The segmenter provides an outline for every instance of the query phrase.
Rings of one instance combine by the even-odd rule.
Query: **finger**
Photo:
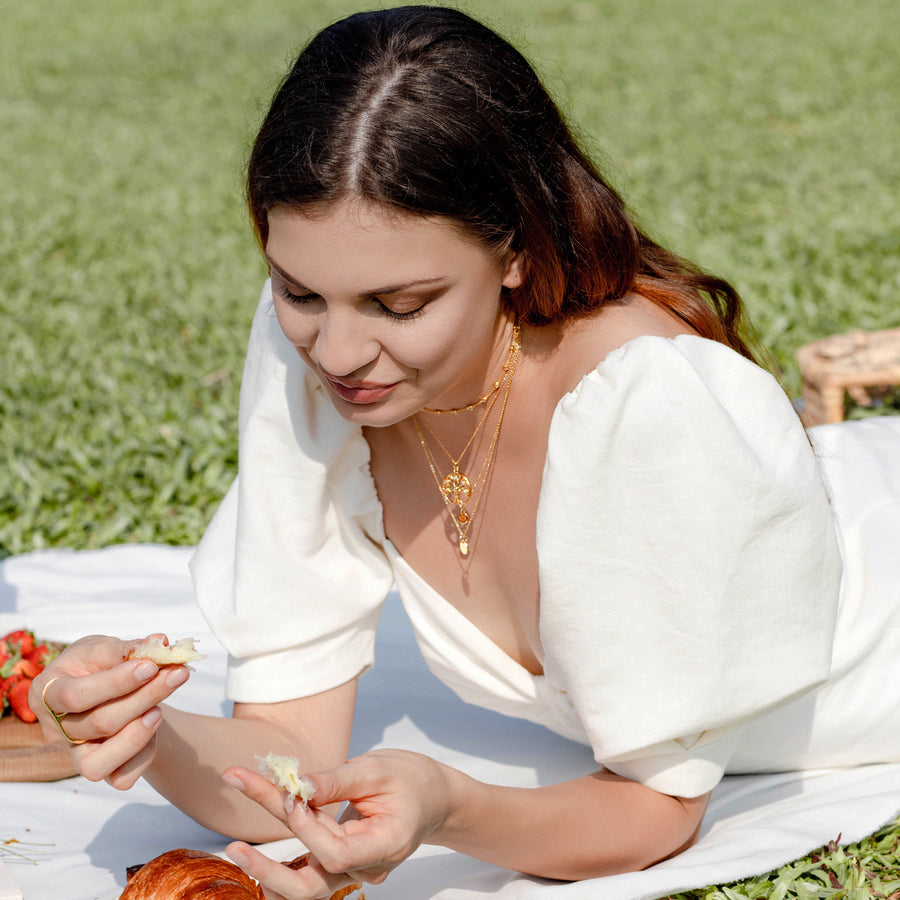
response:
[[[261,883],[266,889],[267,897],[272,897],[272,891],[289,900],[315,900],[315,898],[329,898],[335,891],[355,882],[345,873],[332,874],[327,872],[312,859],[308,865],[297,870],[291,869],[282,863],[273,861],[245,843],[235,842],[226,847],[226,854],[249,875]]]
[[[79,772],[90,781],[100,781],[112,775],[141,753],[156,734],[162,720],[161,710],[154,708],[141,717],[130,722],[115,735],[103,741],[86,743],[72,749],[72,757]]]
[[[50,708],[58,713],[83,712],[104,703],[132,693],[155,676],[160,668],[148,660],[135,660],[124,663],[120,661],[114,667],[89,674],[70,675],[61,673],[48,681],[42,698]]]
[[[328,804],[349,801],[356,801],[378,793],[382,787],[378,753],[371,752],[361,757],[351,759],[330,770],[308,774],[303,776],[315,785],[316,791],[310,802],[317,808]]]
[[[307,847],[324,870],[333,873],[359,873],[352,880],[375,881],[377,873],[385,874],[385,867],[392,868],[395,863],[389,860],[389,847],[384,835],[377,829],[356,829],[352,832],[344,831],[337,834],[310,812],[291,817],[290,828]]]
[[[138,668],[145,664],[152,673],[151,678],[122,696],[116,696],[89,708],[84,712],[67,712],[64,724],[65,732],[71,739],[93,741],[113,736],[118,733],[128,724],[149,712],[188,680],[190,673],[184,666],[168,666],[161,669],[149,661],[139,661]],[[68,707],[58,708],[48,700],[51,709],[60,713]],[[50,685],[47,691],[48,697],[57,684]],[[65,698],[66,685],[62,686],[62,697]],[[135,679],[146,677],[142,671]]]
[[[224,781],[242,793],[248,798],[259,804],[291,829],[291,815],[297,806],[303,806],[291,793],[281,791],[266,778],[244,767],[236,766],[225,770],[222,775]],[[310,812],[319,819],[323,826],[329,828],[334,834],[342,834],[342,829],[328,812],[310,808]]]
[[[122,791],[130,789],[144,773],[150,765],[155,755],[157,739],[157,734],[155,731],[143,748],[133,757],[105,778],[106,782],[116,789]]]
[[[222,777],[225,782],[264,808],[268,812],[287,825],[287,813],[283,794],[278,788],[265,778],[249,769],[239,766],[233,766],[223,771]]]

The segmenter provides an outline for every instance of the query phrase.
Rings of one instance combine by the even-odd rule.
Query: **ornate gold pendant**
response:
[[[467,475],[455,468],[445,476],[441,485],[441,490],[448,503],[457,505],[461,507],[465,505],[472,496],[472,485]]]

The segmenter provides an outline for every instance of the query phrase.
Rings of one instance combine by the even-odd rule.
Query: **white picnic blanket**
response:
[[[680,856],[642,872],[568,884],[521,876],[440,848],[423,847],[382,885],[366,887],[371,900],[592,900],[641,900],[766,872],[841,835],[844,842],[856,841],[892,819],[900,809],[900,765],[876,765],[857,769],[728,778],[715,790],[699,843]],[[159,629],[175,637],[196,636],[208,656],[177,696],[177,704],[189,710],[229,713],[222,696],[225,659],[194,604],[187,565],[192,549],[126,544],[94,552],[47,551],[13,557],[0,564],[0,634],[24,626],[52,639],[71,640],[94,631],[136,638]],[[391,597],[380,622],[375,669],[362,679],[352,753],[376,746],[396,746],[428,753],[483,780],[528,787],[577,776],[596,768],[589,750],[535,726],[466,705],[431,675],[421,658],[398,598]],[[221,853],[228,839],[198,826],[143,783],[125,794],[79,777],[47,784],[0,784],[0,841],[14,839],[49,844],[37,865],[1,855],[27,900],[116,900],[124,885],[126,866],[143,862],[170,848],[188,847]],[[274,858],[288,858],[300,852],[296,842],[284,841],[266,846]]]

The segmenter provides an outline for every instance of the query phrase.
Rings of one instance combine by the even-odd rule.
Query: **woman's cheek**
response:
[[[282,333],[289,342],[299,349],[305,349],[310,347],[315,337],[315,328],[313,318],[299,311],[286,309],[284,304],[276,304],[276,314]]]

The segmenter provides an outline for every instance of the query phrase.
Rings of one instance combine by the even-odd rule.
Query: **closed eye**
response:
[[[427,304],[425,303],[414,309],[404,312],[398,312],[391,309],[387,306],[377,297],[372,298],[377,305],[382,313],[389,318],[396,320],[407,321],[415,318],[423,313]]]
[[[378,312],[393,320],[408,321],[420,315],[427,304],[423,304],[415,309],[403,312],[398,312],[385,305],[377,296],[370,298],[377,308]],[[319,299],[319,295],[314,293],[298,294],[289,290],[281,281],[278,285],[278,292],[288,303],[299,305],[307,304]]]
[[[290,303],[301,304],[308,303],[319,298],[315,293],[302,294],[298,294],[291,292],[279,279],[278,290],[282,297]]]

